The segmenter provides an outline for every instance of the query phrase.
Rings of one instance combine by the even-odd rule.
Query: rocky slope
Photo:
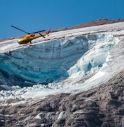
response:
[[[63,94],[48,96],[47,98],[39,100],[38,101],[34,103],[30,103],[13,105],[9,102],[8,101],[6,106],[0,106],[0,123],[1,127],[55,127],[124,127],[124,71],[123,71],[117,75],[110,80],[107,84],[102,85],[102,86],[88,91],[75,94]]]

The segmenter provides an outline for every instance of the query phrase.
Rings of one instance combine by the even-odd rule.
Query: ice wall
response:
[[[101,34],[97,34],[93,34],[81,35],[77,35],[69,37],[65,37],[57,39],[53,39],[46,41],[40,42],[34,45],[30,46],[23,47],[12,51],[10,52],[1,53],[0,56],[0,70],[5,74],[9,77],[10,76],[15,76],[25,81],[29,81],[35,83],[41,83],[46,84],[50,82],[58,82],[69,77],[76,73],[85,75],[94,70],[96,70],[101,67],[105,62],[109,51],[116,43],[116,39],[111,35]],[[15,84],[11,84],[16,86],[16,81]]]

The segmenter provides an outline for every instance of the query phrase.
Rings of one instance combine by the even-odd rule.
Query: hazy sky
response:
[[[102,18],[107,18],[114,19],[123,18],[124,20],[124,0],[0,0],[0,38],[11,37],[23,35],[24,34],[18,31],[17,31],[9,26],[14,25],[26,30],[30,32],[39,30],[44,29],[54,28],[58,28],[70,26],[77,25],[83,22],[91,21]]]

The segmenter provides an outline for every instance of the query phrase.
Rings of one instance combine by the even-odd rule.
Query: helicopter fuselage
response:
[[[21,38],[20,38],[17,40],[19,44],[24,44],[31,43],[31,41],[42,36],[39,35],[29,34],[30,35],[26,35]]]

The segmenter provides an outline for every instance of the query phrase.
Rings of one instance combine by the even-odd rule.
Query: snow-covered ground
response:
[[[0,91],[0,100],[13,99],[24,99],[44,97],[51,94],[64,93],[72,93],[87,90],[102,84],[106,82],[112,77],[121,71],[124,67],[123,65],[124,61],[123,49],[124,45],[124,36],[119,36],[124,34],[124,22],[119,23],[115,23],[106,25],[97,26],[82,28],[51,33],[49,37],[45,39],[41,38],[34,40],[32,46],[20,46],[16,41],[16,39],[8,41],[4,41],[0,43],[0,69],[12,75],[16,75],[21,77],[27,81],[35,82],[36,85],[32,87],[25,87],[21,88],[18,86],[13,86],[11,90],[5,91]],[[47,81],[48,85],[44,86]]]

